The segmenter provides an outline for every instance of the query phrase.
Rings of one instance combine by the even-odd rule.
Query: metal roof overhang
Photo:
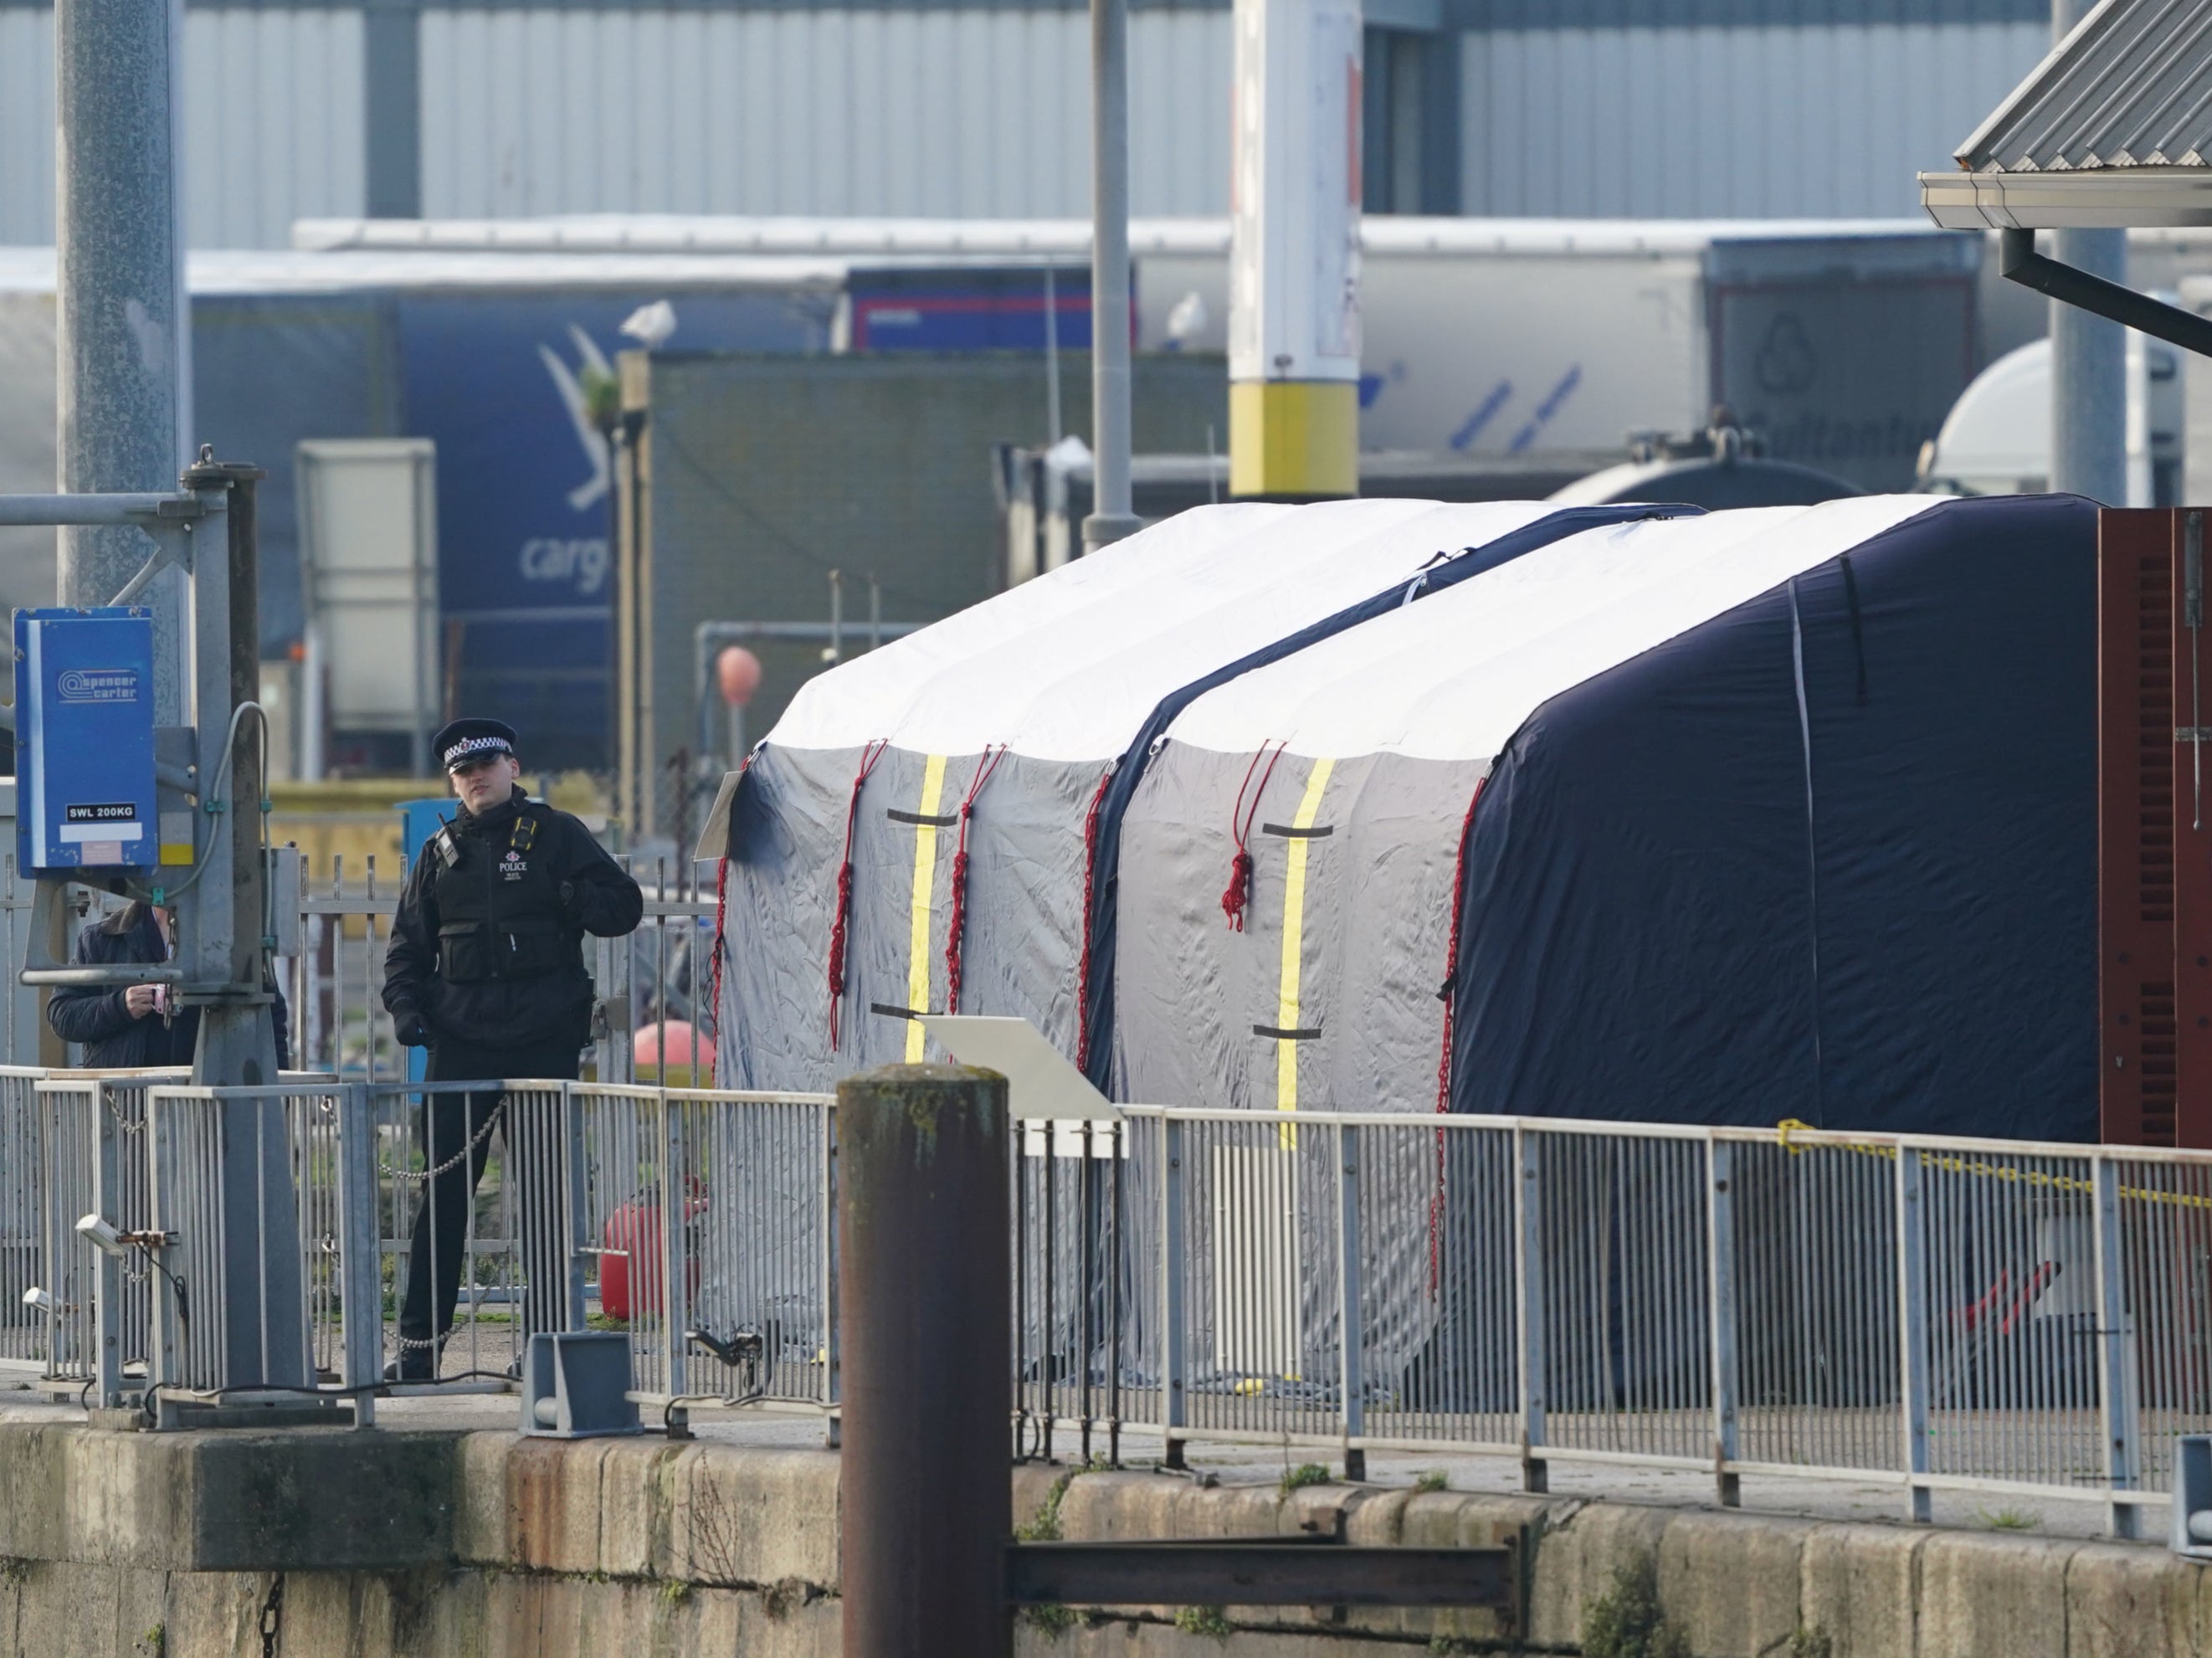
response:
[[[2212,167],[2143,166],[2063,172],[1936,172],[1919,174],[1923,207],[1936,224],[1950,229],[2038,229],[2212,226]]]

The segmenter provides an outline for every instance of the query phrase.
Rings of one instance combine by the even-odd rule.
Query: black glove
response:
[[[402,1046],[427,1048],[429,1044],[431,1033],[428,1026],[419,1012],[410,1010],[395,1017],[397,1039]]]

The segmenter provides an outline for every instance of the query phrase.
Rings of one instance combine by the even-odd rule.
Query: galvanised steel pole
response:
[[[1131,474],[1132,422],[1129,248],[1128,245],[1127,0],[1091,0],[1093,107],[1092,385],[1093,509],[1082,524],[1086,554],[1137,531],[1141,523],[1133,513]]]
[[[2120,325],[2063,301],[2051,301],[2050,307],[2051,350],[2051,490],[2076,493],[2112,507],[2127,505],[2125,332]],[[2065,229],[2055,233],[2057,261],[2124,286],[2127,264],[2125,231],[2118,229]],[[2094,0],[2052,0],[2053,41],[2064,39]]]
[[[58,487],[65,492],[169,491],[189,459],[190,316],[184,290],[177,155],[183,0],[56,0]],[[134,528],[65,528],[59,532],[58,598],[64,605],[106,604],[152,554],[152,544]],[[166,726],[185,723],[182,577],[167,570],[144,592],[155,614],[156,720]]]
[[[918,1065],[886,1067],[842,1080],[837,1089],[838,1323],[843,1417],[840,1509],[843,1658],[1011,1658],[1005,1552],[1012,1538],[1010,1464],[1012,1412],[1008,1090],[1003,1076],[963,1066]]]

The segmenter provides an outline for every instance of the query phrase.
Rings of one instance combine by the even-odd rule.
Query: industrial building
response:
[[[285,1],[234,6],[188,3],[182,170],[186,237],[200,247],[283,246],[301,216],[507,217],[596,211],[998,217],[1075,216],[1088,210],[1088,18],[1070,1],[661,0],[660,4]],[[2045,53],[2050,33],[2045,0],[1370,0],[1364,9],[1364,211],[1521,216],[1823,217],[1902,216],[1915,206],[1914,170],[1950,149]],[[1231,33],[1227,0],[1134,0],[1130,33],[1132,210],[1141,215],[1219,215],[1229,205]],[[55,173],[52,0],[0,0],[0,245],[52,242]]]

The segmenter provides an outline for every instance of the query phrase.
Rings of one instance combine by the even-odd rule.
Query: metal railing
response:
[[[1032,1124],[1017,1187],[1017,1389],[1024,1446],[1048,1453],[1058,1434],[1114,1453],[1121,1433],[1164,1434],[1170,1446],[1228,1438],[1337,1448],[1355,1467],[1370,1450],[1515,1455],[1539,1491],[1553,1462],[1620,1463],[1708,1472],[1730,1503],[1745,1475],[1892,1483],[1920,1519],[1938,1489],[2098,1500],[2120,1534],[2170,1485],[2172,1436],[2212,1430],[2212,1155],[2118,1148],[1503,1119],[1129,1108],[1121,1127],[1059,1132],[1053,1157]]]
[[[1024,1124],[1015,1149],[1012,1252],[1018,1448],[1118,1456],[1123,1435],[1248,1442],[1334,1448],[1354,1465],[1370,1451],[1511,1455],[1540,1490],[1551,1463],[1618,1463],[1705,1472],[1730,1502],[1747,1475],[1889,1483],[1919,1517],[1941,1489],[2096,1500],[2122,1533],[2171,1484],[2173,1436],[2212,1430],[2212,1152],[1471,1117],[1133,1108],[1116,1124]],[[57,1376],[108,1382],[142,1350],[164,1386],[216,1386],[224,1321],[258,1315],[247,1303],[170,1321],[172,1283],[214,1282],[224,1217],[206,1107],[252,1095],[279,1105],[301,1224],[299,1272],[267,1280],[299,1297],[310,1373],[329,1384],[374,1388],[397,1359],[410,1255],[459,1230],[454,1320],[436,1375],[500,1386],[533,1328],[625,1330],[640,1403],[836,1406],[836,1112],[830,1097],[538,1081],[426,1085],[292,1079],[264,1090],[184,1089],[156,1078],[0,1072],[0,1138],[38,1151],[39,1180],[0,1187],[9,1270],[34,1260],[52,1309],[7,1338]],[[176,1236],[152,1277],[90,1252],[72,1225],[91,1211]],[[471,1158],[484,1165],[473,1199],[422,1203],[441,1177],[463,1189]]]
[[[357,1232],[341,1246],[378,1260],[376,1315],[358,1351],[376,1363],[350,1378],[358,1385],[380,1379],[383,1365],[407,1359],[427,1373],[432,1356],[403,1329],[403,1302],[416,1253],[436,1254],[447,1230],[459,1232],[453,1325],[436,1353],[435,1378],[496,1379],[511,1372],[532,1330],[601,1327],[628,1332],[637,1398],[659,1408],[714,1401],[833,1404],[834,1301],[828,1229],[833,1144],[830,1097],[516,1080],[502,1084],[376,1084],[356,1089],[347,1105],[366,1125],[341,1141],[356,1164],[373,1158],[374,1239]],[[462,1199],[471,1157],[483,1169],[472,1200]],[[423,1201],[438,1180],[449,1182],[447,1200]]]

